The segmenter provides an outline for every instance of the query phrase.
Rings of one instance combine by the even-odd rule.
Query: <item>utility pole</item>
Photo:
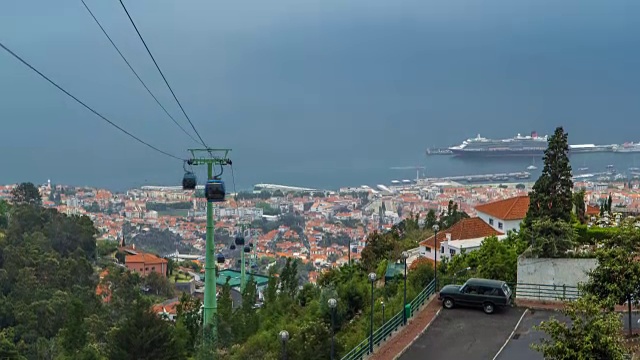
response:
[[[203,329],[210,325],[214,338],[217,333],[215,321],[215,317],[217,309],[216,288],[216,276],[214,231],[213,212],[213,201],[208,199],[206,213],[207,218],[206,233],[205,258],[205,287],[203,317]],[[218,164],[221,168],[226,165],[231,165],[231,160],[227,157],[231,149],[189,149],[192,155],[191,165],[207,165],[207,180],[214,180],[213,167]],[[205,197],[206,195],[206,186],[205,188]]]

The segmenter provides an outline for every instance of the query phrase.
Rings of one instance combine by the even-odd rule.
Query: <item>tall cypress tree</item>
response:
[[[529,228],[532,221],[547,218],[553,220],[571,221],[572,205],[572,194],[573,184],[571,170],[568,155],[569,150],[568,139],[568,134],[564,132],[563,127],[558,127],[548,141],[548,147],[544,153],[544,166],[541,177],[535,182],[532,190],[529,194],[530,198],[530,203],[526,218],[524,223],[524,227]]]

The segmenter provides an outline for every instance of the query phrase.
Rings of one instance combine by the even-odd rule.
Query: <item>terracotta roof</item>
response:
[[[529,205],[529,195],[524,195],[476,206],[475,210],[502,220],[520,220],[525,218]]]
[[[127,255],[125,258],[125,263],[142,263],[150,265],[154,264],[158,264],[169,263],[166,259],[155,256],[156,255],[141,253],[136,254],[138,255]]]
[[[599,215],[600,213],[600,208],[596,206],[588,205],[587,206],[585,214],[588,215]]]
[[[449,228],[438,232],[436,248],[439,248],[441,242],[447,239],[447,234],[451,234],[451,240],[463,240],[480,238],[502,235],[504,234],[496,230],[478,217],[474,217],[472,218],[466,218],[461,220]],[[432,236],[421,242],[420,245],[432,248],[434,248],[434,236]]]

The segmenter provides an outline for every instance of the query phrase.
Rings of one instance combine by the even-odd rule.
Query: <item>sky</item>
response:
[[[308,0],[249,0],[230,2],[195,0],[129,0],[124,2],[194,125],[210,146],[233,148],[234,177],[227,168],[224,179],[243,189],[262,182],[324,187],[355,185],[381,175],[392,167],[424,164],[426,147],[454,145],[477,134],[497,139],[531,131],[550,135],[556,126],[565,126],[572,143],[617,143],[640,140],[640,71],[640,32],[636,30],[640,2],[629,0],[485,0],[397,0]],[[180,184],[182,164],[133,141],[67,97],[10,56],[0,50],[0,183],[27,181],[101,186],[119,189],[148,184]],[[141,86],[78,0],[0,1],[0,41],[73,94],[131,133],[170,153],[186,158],[186,149],[197,145],[176,127]],[[191,130],[117,1],[85,0],[136,70],[182,126]]]

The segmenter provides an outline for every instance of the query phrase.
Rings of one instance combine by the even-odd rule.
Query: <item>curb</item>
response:
[[[394,360],[398,360],[415,342],[425,333],[432,323],[436,320],[440,313],[442,309],[439,309],[434,316],[420,333],[414,337],[415,338],[397,354],[393,359]]]

